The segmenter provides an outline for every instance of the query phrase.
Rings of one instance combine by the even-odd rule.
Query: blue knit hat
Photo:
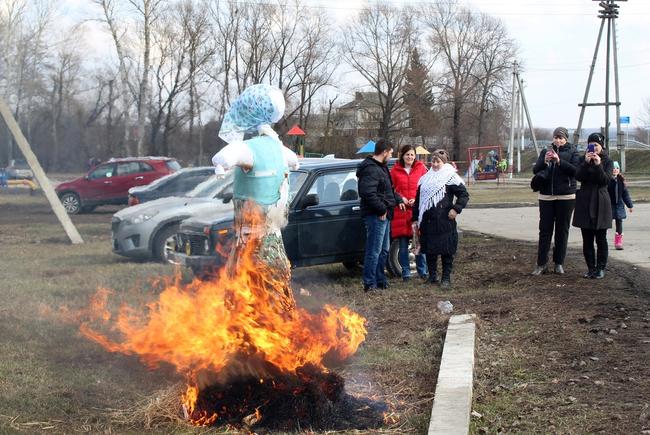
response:
[[[613,164],[613,168],[615,169],[619,169],[620,171],[620,166],[618,161],[614,161]]]

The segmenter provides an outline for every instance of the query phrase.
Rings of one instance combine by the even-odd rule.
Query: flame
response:
[[[237,267],[224,267],[214,279],[207,281],[195,280],[184,286],[178,277],[169,281],[157,300],[147,304],[145,312],[123,305],[115,317],[107,309],[109,291],[102,289],[92,298],[89,310],[92,316],[80,326],[81,333],[110,351],[137,355],[151,368],[163,362],[171,363],[188,378],[188,388],[182,399],[185,411],[192,416],[193,424],[206,425],[216,421],[217,415],[193,415],[200,388],[214,381],[225,382],[229,376],[245,373],[257,375],[264,383],[264,367],[270,364],[282,372],[293,372],[308,364],[327,370],[323,364],[323,357],[344,360],[355,352],[366,335],[365,318],[345,307],[339,308],[327,305],[319,312],[313,313],[297,307],[289,286],[289,273],[259,260],[256,255],[262,242],[253,238],[233,257]],[[120,335],[120,339],[112,339],[95,328],[94,323],[105,323]]]

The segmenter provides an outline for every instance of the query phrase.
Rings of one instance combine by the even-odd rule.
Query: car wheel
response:
[[[170,263],[169,254],[175,250],[176,242],[176,235],[179,228],[178,224],[172,224],[161,229],[155,236],[153,244],[153,258],[164,263]]]
[[[60,199],[63,206],[67,213],[72,215],[80,213],[82,208],[80,200],[78,194],[69,192],[62,195]]]
[[[390,274],[391,274],[395,277],[402,277],[402,268],[399,262],[399,241],[396,239],[391,241],[391,242],[387,264],[387,268]],[[412,242],[409,239],[409,262],[411,273],[410,275],[417,274],[416,268],[415,257],[413,250]]]

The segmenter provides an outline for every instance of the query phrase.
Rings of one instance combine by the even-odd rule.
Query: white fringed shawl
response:
[[[420,195],[419,208],[418,225],[420,225],[425,211],[437,205],[444,197],[446,193],[446,185],[457,185],[464,184],[463,180],[457,173],[455,168],[450,163],[445,163],[439,170],[435,171],[431,168],[425,175],[421,177],[419,181]]]

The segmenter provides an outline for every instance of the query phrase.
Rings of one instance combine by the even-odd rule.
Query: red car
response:
[[[55,190],[68,214],[74,214],[92,211],[97,206],[107,204],[127,204],[128,198],[128,191],[131,187],[148,184],[154,180],[176,171],[182,167],[175,159],[166,157],[134,157],[128,158],[111,159],[94,167],[84,176],[58,185]]]

